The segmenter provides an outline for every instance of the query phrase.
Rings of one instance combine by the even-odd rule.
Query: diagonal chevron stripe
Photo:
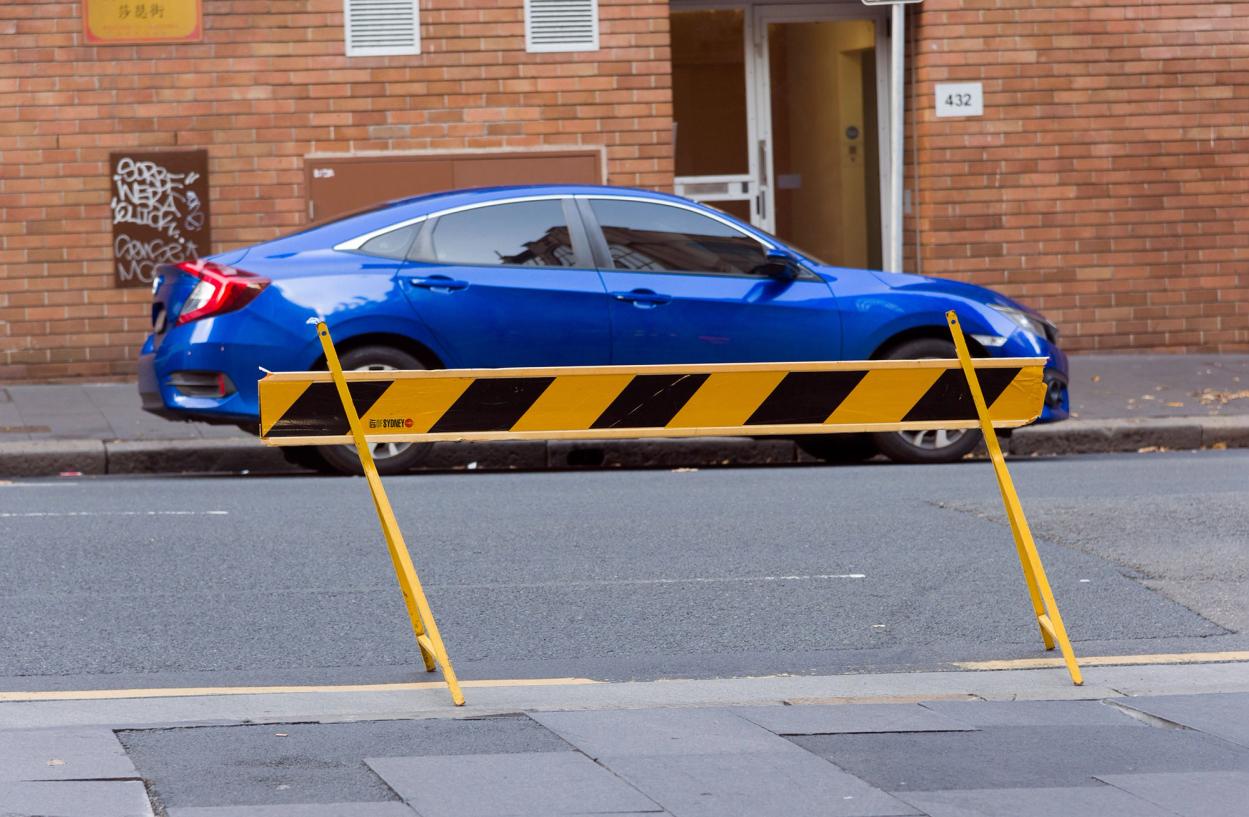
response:
[[[975,409],[967,379],[961,371],[947,370],[940,375],[935,382],[902,419],[906,422],[952,420],[975,417]],[[993,369],[976,372],[986,404],[991,406],[1018,373],[1019,369]]]
[[[708,379],[708,374],[682,374],[660,375],[636,375],[619,395],[590,427],[594,429],[633,428],[664,428]]]
[[[430,429],[431,433],[478,431],[508,431],[523,416],[551,383],[554,377],[530,377],[529,378],[481,379],[472,382],[459,398]]]

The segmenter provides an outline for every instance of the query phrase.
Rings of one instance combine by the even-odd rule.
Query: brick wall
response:
[[[1068,350],[1247,351],[1249,341],[1249,3],[1174,0],[924,0],[912,38],[916,85],[913,97],[919,173],[908,178],[918,206],[913,224],[919,231],[922,272],[990,284],[1043,310],[1063,328]],[[986,98],[984,118],[935,118],[933,82],[982,79]],[[916,169],[908,146],[908,173]],[[915,269],[913,240],[907,246]]]
[[[200,44],[84,47],[79,1],[3,0],[0,11],[0,173],[0,382],[129,376],[150,316],[147,289],[116,289],[111,264],[108,153],[123,148],[205,147],[209,151],[214,252],[267,239],[305,223],[303,156],[315,152],[606,146],[609,183],[655,187],[672,184],[671,102],[667,0],[600,0],[601,51],[570,54],[529,54],[524,51],[522,0],[422,0],[421,56],[345,58],[340,0],[203,0],[205,37]]]

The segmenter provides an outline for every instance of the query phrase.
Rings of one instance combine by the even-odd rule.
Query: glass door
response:
[[[673,7],[671,19],[676,194],[708,204],[767,230],[770,226],[760,198],[759,169],[763,166],[755,133],[754,66],[749,48],[751,19],[743,8],[707,8],[680,9]]]

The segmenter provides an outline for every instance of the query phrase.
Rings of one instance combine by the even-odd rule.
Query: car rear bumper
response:
[[[283,362],[290,352],[279,348],[234,342],[226,343],[192,340],[189,326],[172,330],[156,348],[150,335],[141,350],[137,366],[138,384],[143,410],[168,419],[237,425],[253,430],[258,422],[257,381],[262,374],[259,361],[270,361],[273,368],[284,368]],[[177,384],[175,376],[191,373],[221,373],[228,377],[229,393],[220,395],[192,393]]]

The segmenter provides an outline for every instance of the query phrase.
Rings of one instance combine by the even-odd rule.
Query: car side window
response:
[[[592,210],[601,227],[615,268],[624,270],[765,276],[766,248],[756,239],[727,224],[691,210],[664,204],[612,199],[591,199]]]
[[[359,251],[367,254],[400,260],[405,258],[422,224],[418,222],[374,237],[360,246]]]
[[[577,267],[576,255],[562,204],[557,198],[490,205],[451,213],[439,217],[433,227],[428,250],[431,259],[440,263],[481,266]]]

